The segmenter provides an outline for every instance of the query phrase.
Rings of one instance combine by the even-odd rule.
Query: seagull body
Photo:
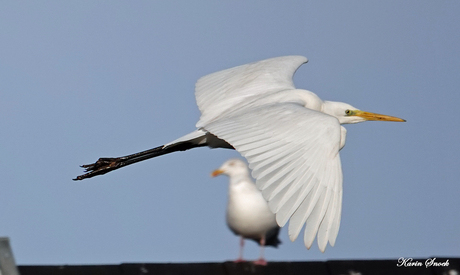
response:
[[[250,177],[248,168],[244,162],[238,159],[230,159],[224,163],[221,167],[213,172],[212,176],[223,174],[229,176],[229,182],[228,203],[226,213],[226,220],[228,226],[234,234],[240,236],[240,254],[236,262],[243,261],[242,255],[244,243],[244,238],[251,239],[257,242],[261,247],[261,254],[259,260],[254,263],[260,264],[266,264],[263,254],[264,246],[272,246],[276,247],[282,242],[278,239],[278,235],[280,228],[276,221],[275,215],[271,212],[266,201]]]
[[[316,236],[319,249],[324,252],[328,242],[334,247],[340,224],[342,201],[342,172],[339,152],[345,144],[346,130],[341,124],[356,123],[369,120],[384,121],[405,121],[399,118],[362,111],[346,103],[330,101],[322,101],[315,93],[295,88],[292,78],[296,70],[308,60],[302,56],[283,56],[247,64],[210,74],[199,79],[196,84],[195,93],[197,104],[201,112],[200,120],[196,124],[197,130],[165,145],[131,155],[115,158],[101,158],[95,163],[81,166],[86,169],[86,174],[79,176],[74,180],[80,180],[102,174],[143,160],[177,151],[182,151],[197,147],[224,148],[236,149],[248,162],[257,186],[269,204],[270,210],[275,213],[278,225],[283,226],[289,221],[288,235],[292,241],[296,239],[305,224],[304,239],[305,245],[309,250]]]

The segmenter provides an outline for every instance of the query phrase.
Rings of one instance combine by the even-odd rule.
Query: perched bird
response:
[[[240,251],[238,259],[234,262],[239,262],[243,261],[243,250],[245,238],[256,241],[261,246],[260,257],[254,264],[266,265],[267,263],[264,257],[264,246],[271,246],[277,247],[281,242],[278,238],[280,228],[277,223],[275,216],[270,210],[266,201],[250,177],[248,167],[242,160],[236,159],[230,159],[223,164],[220,168],[212,172],[213,177],[223,174],[229,176],[229,184],[228,203],[226,213],[226,220],[228,226],[234,234],[240,236]]]
[[[406,121],[399,118],[362,111],[346,103],[322,100],[312,92],[295,88],[292,79],[294,73],[301,65],[307,62],[307,58],[300,56],[282,56],[239,66],[207,75],[197,80],[195,97],[202,116],[196,125],[196,130],[174,141],[152,149],[126,156],[114,158],[101,158],[92,164],[82,165],[86,173],[73,180],[80,180],[102,174],[144,160],[177,151],[182,151],[197,147],[224,148],[236,149],[248,162],[257,186],[269,204],[270,209],[276,214],[277,223],[283,227],[289,219],[288,233],[291,240],[295,240],[305,224],[304,239],[305,247],[310,248],[316,235],[319,249],[324,252],[328,242],[334,247],[340,224],[342,201],[342,172],[339,152],[345,144],[346,130],[341,124],[355,123],[372,120],[377,121]]]

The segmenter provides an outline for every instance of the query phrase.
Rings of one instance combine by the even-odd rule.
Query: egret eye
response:
[[[346,116],[347,115],[351,115],[352,113],[352,111],[348,109],[345,111]]]

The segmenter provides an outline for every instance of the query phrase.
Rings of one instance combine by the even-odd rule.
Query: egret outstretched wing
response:
[[[115,158],[99,158],[95,163],[83,165],[86,172],[73,180],[81,180],[103,174],[144,160],[178,151],[182,151],[205,146],[212,148],[235,148],[248,160],[258,187],[262,192],[272,211],[276,213],[277,224],[284,226],[289,219],[289,235],[292,241],[297,238],[305,223],[304,243],[309,249],[317,235],[319,249],[324,252],[328,242],[333,246],[339,230],[342,200],[342,175],[339,151],[345,144],[346,129],[339,125],[369,121],[386,121],[405,122],[400,118],[362,111],[346,103],[331,101],[323,101],[315,94],[309,91],[295,88],[292,79],[294,73],[307,59],[301,56],[284,56],[255,62],[221,71],[202,77],[196,84],[196,101],[202,114],[197,124],[196,130],[170,143],[137,153]]]
[[[310,248],[316,235],[318,236],[318,245],[321,251],[325,250],[328,241],[334,246],[340,223],[342,192],[342,175],[339,152],[340,148],[341,128],[339,122],[335,117],[290,103],[280,103],[245,110],[210,123],[203,128],[229,143],[247,159],[258,187],[268,201],[272,211],[276,213],[276,218],[279,225],[284,226],[289,219],[289,234],[291,241],[296,239],[305,223],[306,227],[304,237],[305,245]]]
[[[259,96],[284,90],[295,89],[292,79],[295,72],[300,66],[308,61],[304,56],[284,56],[264,60],[239,66],[207,75],[199,79],[196,84],[195,93],[197,104],[201,112],[201,116],[197,126],[199,128],[208,123],[217,117],[231,110],[232,111],[245,105],[251,103],[251,101]]]

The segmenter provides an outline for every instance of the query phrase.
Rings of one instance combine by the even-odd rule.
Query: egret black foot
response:
[[[119,168],[124,165],[123,163],[123,159],[121,158],[100,158],[94,163],[85,165],[81,165],[82,168],[85,168],[85,174],[78,176],[74,179],[72,180],[81,180],[99,175],[101,175],[111,171]]]

